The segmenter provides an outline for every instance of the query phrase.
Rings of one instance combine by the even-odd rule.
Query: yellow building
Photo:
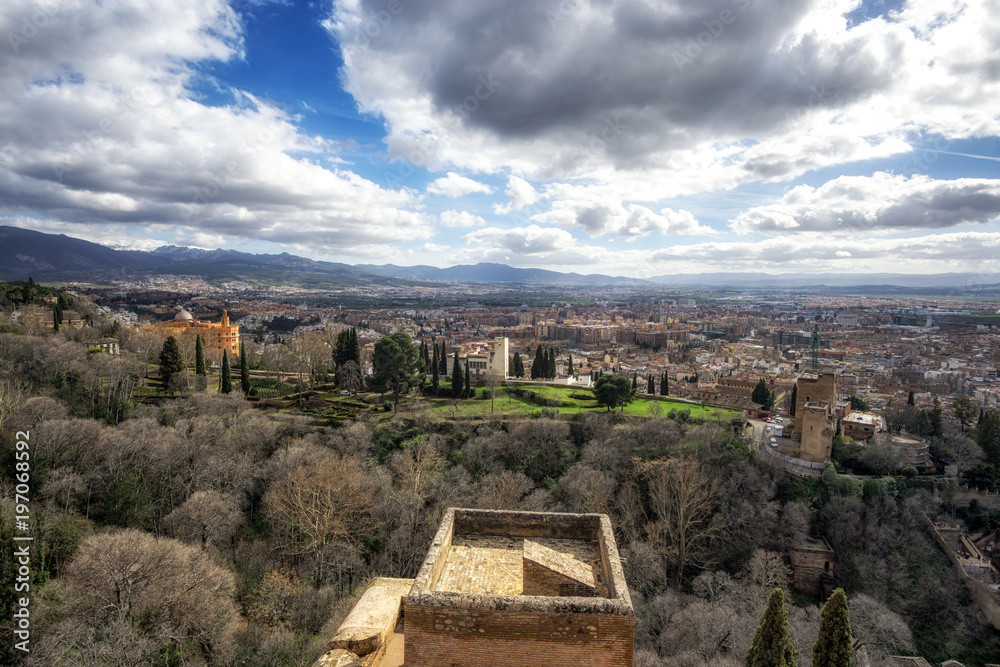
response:
[[[220,353],[225,350],[234,355],[239,353],[239,325],[231,325],[228,316],[227,311],[223,311],[221,321],[217,323],[195,319],[188,311],[182,309],[175,316],[173,320],[147,325],[144,329],[162,332],[175,337],[201,335],[204,348],[207,353],[214,350]]]

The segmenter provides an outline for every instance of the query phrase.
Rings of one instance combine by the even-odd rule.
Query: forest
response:
[[[310,666],[368,581],[375,576],[414,577],[445,509],[459,507],[607,513],[614,526],[636,614],[636,666],[741,665],[773,587],[787,590],[790,626],[800,665],[809,665],[819,625],[820,602],[793,591],[783,554],[805,536],[823,537],[836,553],[835,580],[847,593],[854,640],[876,666],[888,655],[922,655],[933,663],[955,658],[972,667],[1000,656],[1000,634],[982,620],[947,559],[927,532],[924,518],[949,513],[926,489],[903,476],[872,478],[863,485],[830,466],[819,482],[797,478],[763,465],[732,422],[683,414],[638,416],[602,410],[511,419],[449,418],[447,411],[359,412],[357,419],[325,426],[296,411],[262,410],[238,391],[222,395],[210,387],[174,396],[141,392],[152,345],[97,316],[91,325],[52,332],[9,325],[0,336],[0,482],[3,486],[0,537],[5,554],[14,550],[17,438],[30,442],[30,518],[31,554],[31,651],[18,651],[11,642],[15,571],[4,558],[0,581],[5,663],[27,665],[201,665]],[[120,337],[121,355],[102,354],[93,344],[107,334]],[[996,515],[981,511],[969,521],[996,526]]]

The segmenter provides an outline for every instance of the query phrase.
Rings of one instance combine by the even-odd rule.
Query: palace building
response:
[[[204,347],[207,353],[214,350],[221,354],[224,350],[234,355],[239,353],[239,326],[230,323],[227,311],[222,312],[221,320],[218,324],[205,320],[197,320],[186,309],[181,309],[172,320],[145,326],[143,330],[152,330],[176,337],[201,335]]]

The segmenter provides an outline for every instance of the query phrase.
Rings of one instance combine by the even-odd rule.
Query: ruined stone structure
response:
[[[609,519],[604,515],[448,509],[419,572],[402,601],[402,621],[396,625],[400,607],[397,595],[407,580],[379,580],[386,590],[372,595],[360,613],[352,612],[329,646],[331,651],[315,664],[327,667],[358,664],[367,667],[396,667],[403,664],[425,667],[496,667],[553,666],[632,667],[633,658],[634,613]],[[365,655],[346,653],[352,646]]]
[[[176,338],[189,335],[192,339],[200,333],[206,352],[215,351],[221,357],[223,350],[227,351],[232,355],[239,354],[239,326],[230,323],[227,311],[223,310],[220,323],[215,323],[205,320],[196,320],[187,310],[181,309],[172,320],[144,326],[143,329],[163,332]]]
[[[464,667],[519,667],[530,665],[611,667],[632,665],[634,625],[634,613],[608,517],[601,515],[585,515],[455,509],[448,511],[404,605],[406,636],[405,663],[430,667],[460,664]]]
[[[833,584],[834,552],[824,540],[820,539],[805,538],[793,546],[789,551],[790,563],[793,575],[793,586],[798,590],[823,599],[832,591]]]

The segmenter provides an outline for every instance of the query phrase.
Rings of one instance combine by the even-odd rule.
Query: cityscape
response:
[[[526,0],[171,0],[11,0],[0,7],[0,665],[26,667],[1000,667],[1000,310],[1000,12],[991,0],[942,5],[926,0]]]

